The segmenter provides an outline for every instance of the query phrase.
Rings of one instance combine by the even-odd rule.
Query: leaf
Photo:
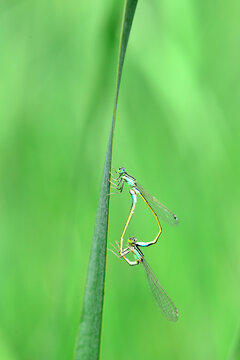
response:
[[[108,221],[109,205],[109,200],[110,182],[109,184],[112,157],[113,139],[116,117],[119,90],[124,60],[130,32],[134,15],[137,4],[137,0],[126,0],[125,2],[122,26],[121,31],[119,57],[117,69],[117,77],[115,98],[112,121],[108,143],[100,192],[97,212],[89,263],[88,272],[84,296],[82,314],[77,338],[75,356],[75,360],[95,360],[99,358],[102,319],[104,292],[106,252]]]

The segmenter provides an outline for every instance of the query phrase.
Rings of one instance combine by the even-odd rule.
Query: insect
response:
[[[151,211],[155,218],[157,222],[159,229],[158,233],[154,240],[148,243],[147,242],[145,246],[151,245],[157,242],[160,235],[161,235],[162,229],[160,222],[162,220],[167,223],[171,225],[178,225],[178,220],[177,216],[166,207],[162,204],[153,196],[144,189],[137,181],[133,176],[129,175],[124,167],[122,167],[115,171],[116,177],[112,174],[112,179],[111,183],[116,190],[120,193],[123,191],[124,185],[126,182],[130,187],[130,192],[132,199],[132,204],[127,221],[124,228],[123,232],[121,236],[120,245],[120,250],[123,251],[123,238],[128,226],[134,212],[137,201],[137,194],[141,197]]]
[[[148,283],[151,291],[160,309],[167,319],[174,322],[178,320],[178,315],[179,317],[178,311],[176,307],[171,299],[166,292],[153,272],[151,268],[145,259],[144,255],[140,248],[145,243],[138,242],[135,237],[128,238],[128,246],[121,251],[118,243],[118,249],[114,248],[118,251],[118,254],[111,250],[117,257],[122,257],[130,266],[134,266],[140,264],[144,267]],[[134,261],[129,260],[126,256],[130,253],[132,253],[135,259]]]

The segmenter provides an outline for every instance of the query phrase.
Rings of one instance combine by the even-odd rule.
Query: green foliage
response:
[[[117,71],[117,79],[115,100],[112,123],[108,144],[100,193],[94,232],[88,270],[88,274],[84,296],[82,315],[77,341],[75,360],[99,359],[99,354],[101,333],[104,290],[106,254],[108,218],[109,209],[110,177],[112,154],[113,135],[115,126],[117,105],[122,71],[128,40],[135,11],[138,0],[126,0],[125,5],[121,35],[119,59]]]
[[[145,250],[145,256],[159,280],[179,309],[178,323],[169,324],[158,312],[140,267],[131,268],[109,253],[107,259],[101,353],[104,360],[146,359],[183,360],[226,360],[228,356],[239,357],[239,340],[240,266],[239,218],[240,182],[239,159],[240,147],[239,96],[240,92],[239,69],[239,21],[240,3],[236,1],[142,1],[138,3],[124,65],[119,99],[113,155],[113,167],[124,166],[153,195],[178,215],[180,225],[174,228],[163,224],[163,232],[156,246]],[[99,192],[115,92],[114,76],[118,59],[120,24],[123,1],[68,2],[64,1],[32,1],[2,1],[0,7],[0,80],[0,360],[72,360],[86,280]],[[119,240],[131,203],[127,190],[123,194],[111,196],[108,241]],[[136,236],[139,241],[151,240],[156,232],[154,220],[140,201],[125,238]]]

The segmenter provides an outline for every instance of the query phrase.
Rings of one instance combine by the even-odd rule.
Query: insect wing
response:
[[[178,320],[178,311],[173,302],[161,285],[146,260],[144,259],[142,262],[143,265],[146,273],[149,286],[152,293],[159,307],[168,320],[174,322]]]
[[[160,219],[169,224],[174,226],[178,224],[178,220],[177,216],[166,207],[162,204],[153,196],[149,193],[148,193],[138,182],[136,187],[140,192],[143,197],[146,201],[148,205],[152,208],[159,218]]]

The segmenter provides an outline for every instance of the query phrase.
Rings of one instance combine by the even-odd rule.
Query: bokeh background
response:
[[[108,251],[101,355],[101,359],[175,359],[238,359],[240,303],[239,181],[240,130],[239,115],[240,80],[239,21],[239,1],[152,1],[139,1],[130,38],[121,84],[114,145],[113,167],[124,166],[149,191],[178,215],[180,226],[173,228],[165,224],[158,244],[145,250],[146,258],[179,309],[180,317],[178,323],[168,323],[160,314],[149,291],[142,267],[131,268]],[[7,360],[72,359],[81,308],[102,173],[113,107],[119,38],[123,1],[10,1],[4,0],[0,6],[0,182],[0,359]],[[109,244],[119,239],[130,207],[130,197],[126,188],[123,195],[112,195],[109,225]],[[155,221],[140,200],[127,236],[135,236],[142,241],[149,241],[157,232]]]

